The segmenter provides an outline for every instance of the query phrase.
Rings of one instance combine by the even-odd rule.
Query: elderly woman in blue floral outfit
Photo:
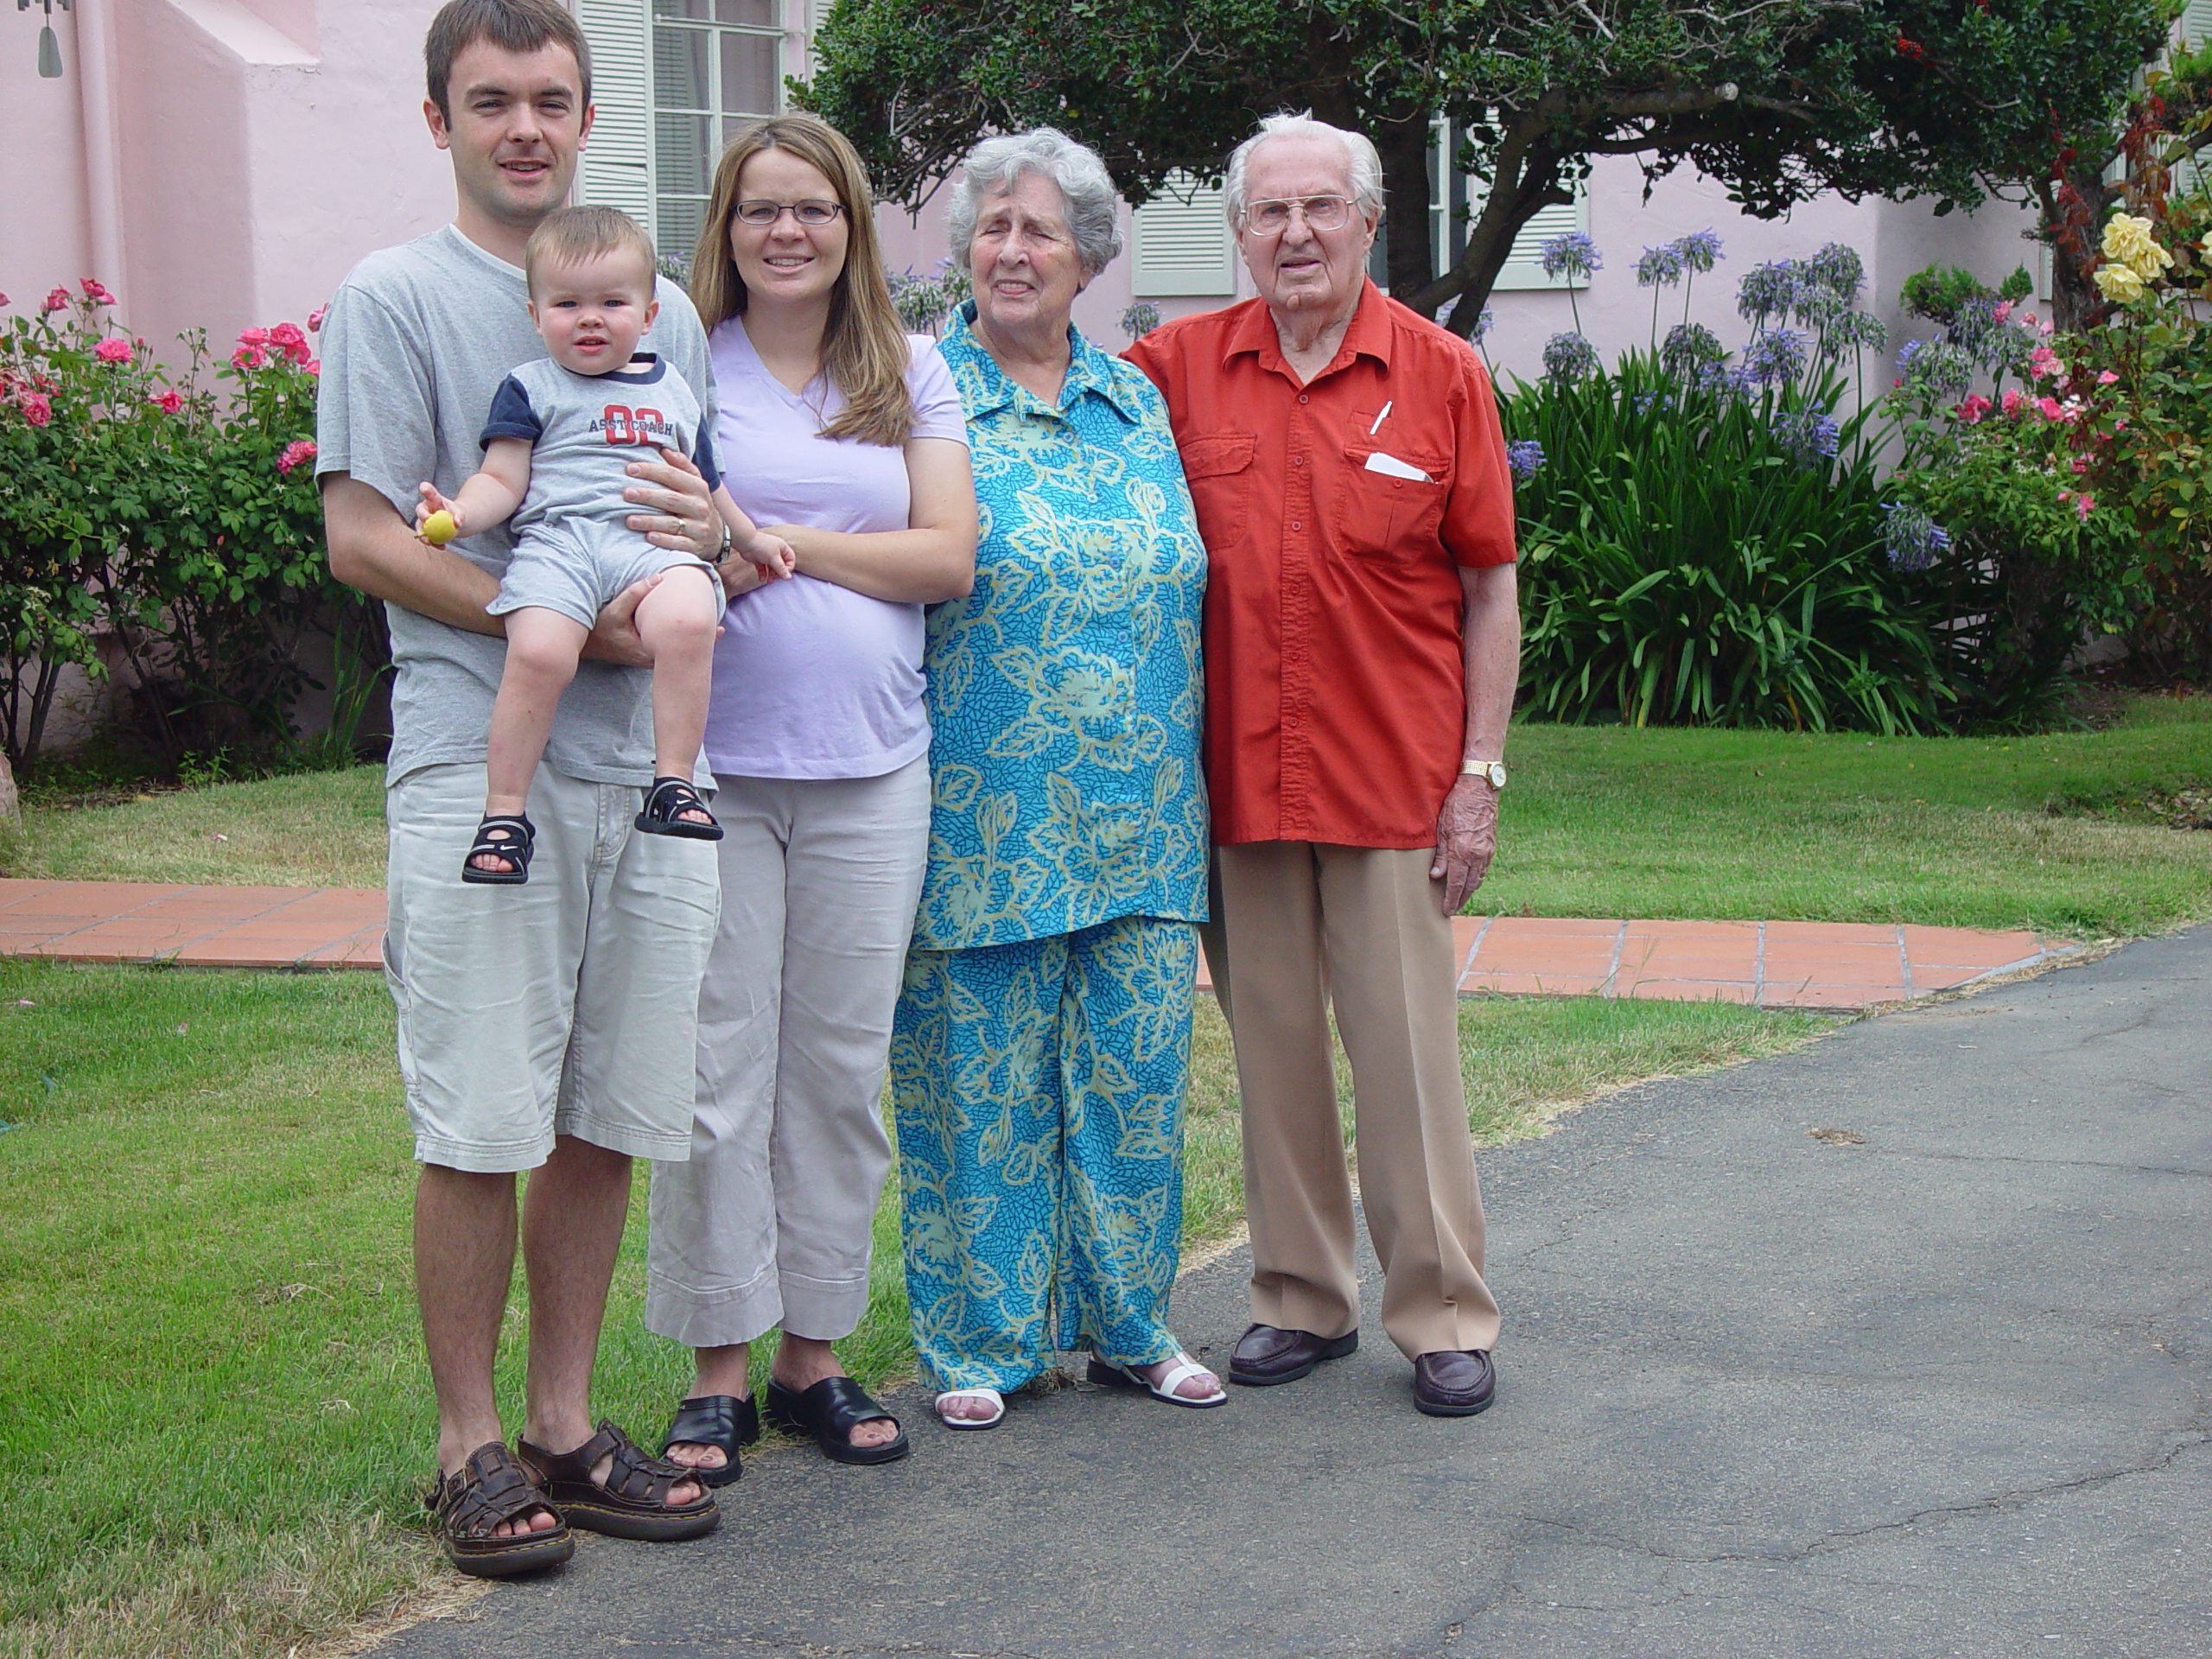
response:
[[[890,1052],[903,1183],[906,1262],[915,1344],[949,1427],[983,1429],[1004,1416],[1004,1395],[1039,1376],[1055,1350],[1089,1349],[1090,1379],[1190,1407],[1222,1404],[1219,1380],[1188,1357],[1164,1322],[1179,1253],[1181,1141],[1198,922],[1205,918],[1208,825],[1198,750],[1204,550],[1161,397],[1140,372],[1088,343],[1070,322],[1074,297],[1120,251],[1114,186],[1098,156],[1051,129],[986,141],[969,155],[950,213],[951,244],[975,289],[939,345],[966,408],[982,531],[973,593],[932,612],[926,654],[934,802],[927,870]]]

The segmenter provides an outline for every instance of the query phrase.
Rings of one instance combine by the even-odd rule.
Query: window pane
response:
[[[658,200],[657,246],[662,257],[688,263],[704,221],[708,203],[704,198],[662,196]]]
[[[776,36],[724,32],[721,35],[722,110],[728,113],[773,114],[778,109],[779,41]]]
[[[777,0],[717,0],[717,19],[723,23],[766,28],[779,28]]]
[[[656,116],[656,160],[658,191],[667,194],[705,195],[715,155],[711,117],[663,114]]]
[[[704,22],[711,20],[710,0],[652,0],[652,13],[656,18],[677,18]]]
[[[653,30],[652,43],[655,108],[662,110],[706,110],[712,107],[709,76],[709,54],[713,34],[708,30],[660,26]]]

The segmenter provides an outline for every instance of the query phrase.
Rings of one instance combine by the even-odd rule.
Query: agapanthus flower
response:
[[[1524,481],[1533,475],[1544,463],[1545,457],[1540,442],[1533,439],[1507,442],[1506,448],[1509,467],[1516,481]]]
[[[1684,262],[1678,245],[1670,244],[1657,247],[1646,247],[1635,264],[1635,275],[1639,286],[1670,286],[1681,281],[1684,270]]]
[[[1580,334],[1570,331],[1554,334],[1546,343],[1542,354],[1545,378],[1559,383],[1570,383],[1596,373],[1600,366],[1599,353],[1590,341]]]
[[[1911,394],[1948,404],[1963,397],[1972,384],[1974,365],[1973,358],[1961,347],[1942,340],[1910,342],[1899,358],[1900,382]]]
[[[1791,381],[1803,370],[1807,359],[1806,337],[1788,328],[1778,327],[1761,332],[1746,346],[1743,356],[1744,367],[1750,375],[1764,385]]]
[[[1825,410],[1808,406],[1779,412],[1770,424],[1770,432],[1800,468],[1811,468],[1821,461],[1835,457],[1840,443],[1840,427]]]
[[[129,361],[134,353],[129,342],[120,338],[111,336],[102,340],[96,345],[93,354],[98,360],[111,365],[118,365]]]
[[[1486,306],[1478,313],[1474,327],[1471,329],[1467,337],[1471,343],[1478,343],[1484,340],[1495,323],[1495,311]]]
[[[313,441],[297,440],[288,445],[281,454],[276,462],[277,470],[282,474],[287,474],[303,461],[313,459],[317,453],[317,446]]]
[[[1848,245],[1833,242],[1823,245],[1811,258],[1804,262],[1805,273],[1814,282],[1847,304],[1855,299],[1864,283],[1864,264],[1858,251]]]
[[[1660,353],[1662,370],[1677,379],[1690,379],[1707,365],[1722,362],[1726,353],[1716,334],[1701,324],[1686,323],[1671,327],[1663,338]]]
[[[1603,258],[1592,238],[1582,232],[1568,232],[1546,238],[1540,245],[1540,261],[1547,276],[1587,276],[1603,269]]]
[[[1950,537],[1925,511],[1912,504],[1883,503],[1885,551],[1892,568],[1904,572],[1927,569],[1939,555],[1950,548]]]
[[[1686,235],[1670,245],[1688,271],[1709,272],[1722,256],[1722,243],[1713,231],[1708,229]]]
[[[1795,261],[1765,262],[1753,268],[1738,282],[1738,314],[1757,327],[1789,317],[1796,304],[1802,276]]]

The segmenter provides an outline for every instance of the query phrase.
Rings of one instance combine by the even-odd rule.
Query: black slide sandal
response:
[[[635,820],[635,827],[642,832],[708,841],[720,841],[725,833],[695,787],[687,779],[665,775],[656,779],[646,796],[645,806]],[[680,815],[694,810],[705,815],[709,821],[702,823],[686,820]]]
[[[876,1465],[905,1458],[912,1451],[911,1441],[902,1427],[893,1440],[876,1446],[855,1446],[849,1440],[850,1430],[865,1421],[897,1420],[881,1408],[849,1376],[825,1378],[803,1391],[793,1390],[770,1380],[766,1392],[767,1421],[786,1433],[813,1438],[826,1457],[841,1463]]]
[[[734,1483],[741,1477],[740,1449],[760,1440],[761,1432],[757,1408],[750,1397],[715,1395],[688,1397],[681,1401],[661,1447],[660,1457],[668,1460],[671,1448],[677,1443],[710,1446],[723,1452],[726,1461],[720,1468],[683,1464],[703,1485],[715,1490]]]

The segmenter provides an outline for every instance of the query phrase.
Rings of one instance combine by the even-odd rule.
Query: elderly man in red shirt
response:
[[[1234,1037],[1242,1091],[1254,1322],[1235,1348],[1229,1376],[1250,1386],[1287,1382],[1356,1348],[1359,1319],[1351,1192],[1341,1141],[1325,1008],[1332,1006],[1353,1071],[1361,1202],[1384,1274],[1383,1327],[1414,1366],[1414,1403],[1431,1415],[1472,1415],[1491,1403],[1498,1308],[1483,1279],[1484,1220],[1459,1073],[1453,916],[1482,880],[1491,856],[1520,639],[1510,480],[1491,385],[1471,348],[1382,294],[1363,274],[1382,208],[1382,166],[1368,139],[1305,117],[1275,116],[1236,151],[1228,168],[1227,204],[1259,298],[1156,329],[1128,353],[1164,391],[1211,560],[1205,613],[1206,751],[1217,876],[1207,958]]]

